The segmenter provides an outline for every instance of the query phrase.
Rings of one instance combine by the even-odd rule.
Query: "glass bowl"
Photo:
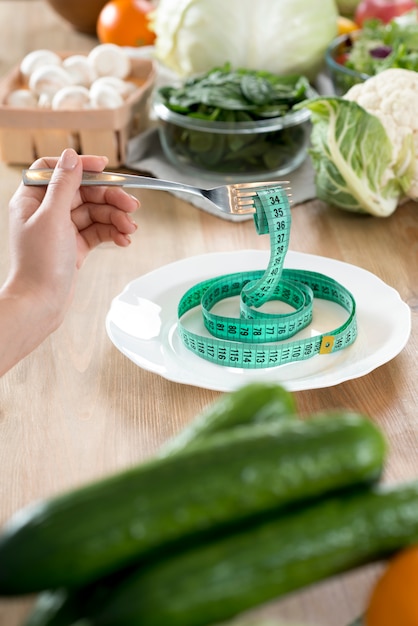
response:
[[[158,121],[159,134],[163,150],[168,160],[177,168],[188,173],[211,178],[231,180],[239,182],[271,179],[283,176],[298,168],[306,158],[311,129],[310,112],[306,109],[292,111],[281,117],[268,118],[258,121],[232,123],[202,120],[173,112],[164,103],[157,92],[154,102],[154,113]],[[307,93],[307,98],[317,97],[317,93],[311,87]]]
[[[339,96],[343,95],[355,84],[361,83],[371,77],[367,74],[361,73],[348,68],[343,65],[344,58],[350,50],[353,44],[355,33],[338,36],[330,45],[325,52],[325,61],[335,94]]]

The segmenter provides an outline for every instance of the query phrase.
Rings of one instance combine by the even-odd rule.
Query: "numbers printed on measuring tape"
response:
[[[259,191],[255,199],[256,212],[254,218],[257,234],[270,234],[270,259],[266,269],[234,273],[212,278],[195,285],[184,294],[178,305],[178,332],[184,345],[198,356],[216,364],[238,368],[268,368],[307,359],[319,354],[328,354],[345,348],[355,341],[357,334],[356,309],[354,297],[346,288],[335,280],[317,272],[283,268],[290,237],[291,216],[289,202],[283,187],[278,186],[273,189]],[[298,339],[297,334],[312,322],[314,298],[332,301],[347,311],[347,319],[341,326],[326,333]],[[186,313],[197,307],[201,309],[203,326],[209,333],[209,337],[192,332],[187,326]],[[234,318],[216,314],[213,310],[220,301],[239,295],[239,310]],[[267,313],[260,309],[264,303],[277,301],[287,304],[292,310],[288,313]]]

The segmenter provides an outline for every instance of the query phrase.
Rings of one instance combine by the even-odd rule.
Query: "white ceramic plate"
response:
[[[411,314],[408,305],[402,301],[397,291],[366,270],[333,259],[289,251],[286,256],[285,267],[316,271],[334,278],[351,291],[357,303],[358,337],[352,346],[333,354],[318,355],[307,360],[260,370],[232,368],[214,364],[202,359],[185,348],[177,334],[177,306],[180,298],[187,289],[205,279],[233,272],[267,268],[269,257],[268,251],[247,250],[236,252],[215,253],[192,257],[164,266],[129,283],[121,294],[113,300],[106,319],[106,328],[110,339],[121,352],[143,369],[156,373],[171,381],[221,391],[231,391],[253,380],[274,381],[293,391],[327,387],[364,375],[392,359],[404,348],[411,331]],[[317,299],[314,306],[314,322],[302,332],[312,335],[333,330],[343,322],[346,316],[345,311],[333,303]],[[207,335],[197,310],[190,322],[192,329]],[[233,302],[219,304],[225,307],[221,313],[228,314],[228,307],[233,307]]]

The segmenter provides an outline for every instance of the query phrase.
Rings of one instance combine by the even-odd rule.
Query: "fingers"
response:
[[[140,202],[134,197],[129,195],[120,188],[108,188],[100,194],[103,204],[85,203],[72,211],[72,220],[79,233],[79,267],[90,250],[105,242],[113,242],[116,246],[127,247],[131,242],[130,236],[136,231],[137,227],[130,214],[138,208]],[[101,188],[94,188],[98,191]]]
[[[10,210],[17,212],[25,222],[34,212],[38,210],[46,195],[47,190],[47,186],[25,186],[22,181],[13,196],[10,203]],[[61,160],[65,155],[76,162],[80,161],[82,169],[93,171],[102,171],[108,161],[106,157],[100,156],[88,155],[78,157],[74,150],[64,150]],[[30,169],[45,168],[55,169],[61,157],[52,156],[54,157],[45,157],[37,159],[30,167]],[[67,189],[67,193],[63,194],[66,200],[68,194],[73,196],[73,203],[70,209],[77,205],[77,196],[78,192],[74,188],[74,182],[78,179],[73,179],[72,191]],[[42,208],[48,210],[51,208],[51,195],[54,202],[56,196],[50,192],[47,204]],[[65,210],[69,208],[66,202],[60,202],[59,206]],[[70,171],[65,178],[72,177],[70,164]],[[67,183],[64,176],[64,184],[67,185]]]
[[[80,155],[79,158],[82,164],[83,170],[94,171],[102,171],[106,166],[108,162],[108,158],[104,156],[88,155]],[[55,168],[58,162],[61,157],[52,156],[54,157],[43,157],[36,160],[30,167],[30,169],[49,168],[47,169]],[[75,153],[75,151],[68,149],[69,150]],[[64,152],[68,152],[65,149]]]
[[[65,149],[56,163],[51,179],[46,189],[44,200],[41,205],[39,211],[43,213],[47,213],[52,212],[55,217],[59,215],[70,217],[73,206],[79,193],[79,191],[83,168],[80,156],[73,149]],[[44,160],[48,162],[49,158]]]
[[[83,228],[77,227],[79,233],[82,238],[86,240],[90,249],[101,243],[112,241],[117,245],[127,246],[130,242],[130,237],[137,229],[137,225],[129,214],[112,208],[107,214],[103,208],[98,207],[98,218],[87,220]]]
[[[90,155],[82,156],[78,155],[73,149],[65,149],[60,157],[44,157],[39,159],[32,164],[31,169],[46,168],[54,169],[53,175],[51,180],[47,187],[26,187],[21,191],[24,196],[35,198],[38,202],[43,201],[43,210],[48,210],[54,206],[56,210],[68,211],[79,203],[80,193],[80,183],[83,170],[98,171],[102,171],[108,162],[106,157]]]
[[[110,224],[104,224],[94,223],[80,233],[78,244],[77,267],[79,268],[91,250],[103,243],[111,242],[120,247],[127,247],[131,242],[129,234],[120,232],[117,228]],[[137,228],[134,225],[134,230]]]
[[[124,232],[125,226],[129,221],[123,216],[123,212],[128,213],[135,211],[139,205],[138,200],[126,192],[120,187],[84,187],[80,186],[82,170],[102,171],[107,163],[107,158],[93,155],[78,155],[73,149],[65,149],[60,158],[52,157],[45,157],[36,161],[32,166],[36,168],[46,167],[55,169],[45,195],[45,203],[72,210],[72,219],[79,230],[85,229],[88,225],[96,221],[100,223],[112,223],[118,227]]]
[[[91,187],[82,187],[83,198],[86,202],[90,202],[96,204],[107,204],[112,206],[116,206],[122,210],[129,212],[138,208],[139,203],[136,197],[129,194],[121,187],[91,186]]]
[[[130,214],[139,207],[139,201],[120,187],[86,187],[80,186],[83,170],[102,171],[107,163],[106,157],[90,155],[78,155],[73,149],[65,149],[60,157],[46,157],[39,159],[32,164],[31,168],[53,168],[53,175],[47,187],[25,187],[21,192],[21,196],[27,196],[27,218],[35,211],[50,221],[52,213],[60,222],[59,214],[65,219],[61,224],[72,222],[78,233],[77,245],[79,250],[79,259],[83,259],[87,252],[103,242],[113,242],[119,246],[127,246],[130,242],[130,237],[135,231],[137,227]]]
[[[129,214],[137,210],[139,206],[138,199],[130,195],[120,188],[94,188],[95,193],[90,196],[94,199],[80,205],[72,211],[72,220],[79,230],[82,231],[93,223],[112,224],[122,232],[132,233],[130,226],[133,222]]]
[[[57,161],[48,157],[37,161],[35,165],[41,167],[44,163],[47,167],[51,167],[55,161],[53,174],[45,194],[45,203],[46,207],[50,204],[55,206],[55,210],[69,211],[78,204],[81,195],[80,186],[83,169],[91,168],[96,171],[102,171],[107,162],[106,157],[90,156],[80,156],[72,149],[65,149]]]

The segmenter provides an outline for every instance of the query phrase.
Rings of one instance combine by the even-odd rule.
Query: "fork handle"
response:
[[[184,191],[201,196],[202,194],[199,188],[180,183],[143,176],[109,172],[95,172],[83,171],[81,186],[97,186],[101,185],[110,186],[118,186],[142,188],[150,188],[169,191]],[[27,169],[22,171],[22,179],[25,185],[36,186],[46,186],[51,179],[54,169],[35,169]]]

